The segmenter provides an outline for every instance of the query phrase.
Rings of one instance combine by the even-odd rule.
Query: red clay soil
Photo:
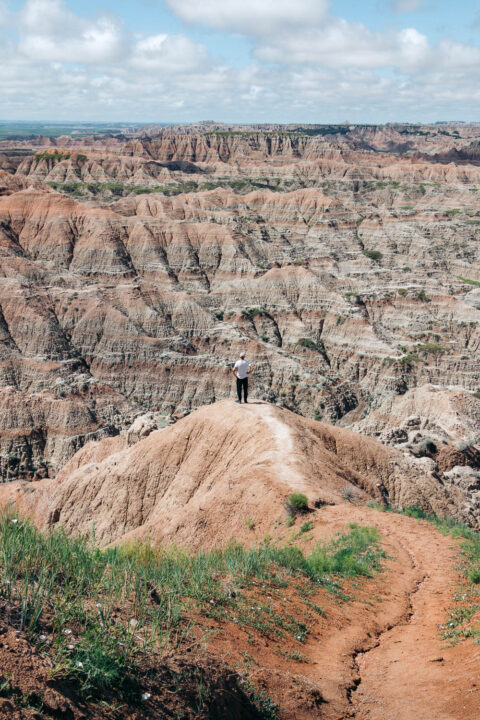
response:
[[[355,588],[348,588],[353,600],[341,604],[324,591],[314,601],[325,608],[325,617],[318,620],[304,645],[286,640],[283,646],[284,657],[268,640],[249,637],[234,627],[223,628],[223,632],[213,640],[211,647],[223,654],[228,662],[248,671],[257,686],[263,689],[283,707],[279,716],[285,720],[306,720],[312,718],[331,720],[459,720],[478,720],[480,716],[480,648],[471,639],[450,647],[440,637],[439,625],[445,623],[454,594],[461,579],[457,571],[459,549],[455,541],[440,534],[436,528],[424,521],[349,505],[321,508],[315,515],[315,538],[329,538],[351,521],[376,526],[382,535],[388,558],[385,571],[371,580],[363,581]],[[291,660],[295,650],[304,656],[302,663]]]
[[[78,701],[75,685],[52,677],[52,665],[48,657],[42,654],[29,643],[24,635],[13,630],[0,621],[0,718],[7,720],[123,720],[149,720],[153,718],[181,718],[185,720],[223,720],[227,717],[232,720],[259,720],[258,710],[244,689],[238,675],[217,657],[204,653],[175,653],[165,659],[161,667],[157,668],[157,678],[150,687],[151,697],[140,705],[121,701],[116,697],[105,696],[102,702]],[[199,692],[203,696],[202,712],[199,712]]]
[[[353,522],[378,527],[388,556],[384,571],[373,578],[345,586],[351,601],[341,602],[322,588],[307,600],[324,607],[324,616],[313,613],[305,644],[290,635],[280,645],[259,632],[242,630],[237,624],[200,618],[200,631],[217,630],[208,643],[211,654],[248,675],[281,707],[282,720],[347,720],[478,720],[480,716],[480,647],[470,639],[448,648],[440,636],[439,626],[445,623],[460,579],[457,569],[459,552],[458,544],[428,523],[346,502],[342,496],[346,487],[355,489],[357,502],[375,493],[379,479],[397,501],[407,506],[422,498],[441,509],[450,507],[440,484],[429,474],[415,474],[419,469],[400,453],[354,433],[307,420],[263,403],[246,408],[227,401],[201,410],[129,448],[89,448],[94,453],[55,480],[45,480],[33,486],[13,483],[2,489],[2,503],[12,500],[41,524],[39,513],[56,507],[68,532],[81,531],[98,517],[105,544],[149,528],[160,538],[195,548],[212,546],[233,537],[249,544],[260,541],[268,531],[273,537],[288,539],[283,502],[294,489],[306,492],[311,502],[318,498],[337,504],[319,508],[310,514],[314,531],[300,536],[306,548],[318,539],[327,540]],[[48,687],[43,659],[10,632],[7,644],[0,644],[0,686],[12,672],[24,696],[32,677],[39,689]],[[272,600],[275,610],[300,621],[304,609],[292,586]],[[120,718],[163,717],[160,710],[167,694],[160,688],[153,695],[150,713],[116,714]],[[232,711],[222,715],[222,691],[214,691],[211,718],[233,717]],[[32,717],[8,697],[4,703],[14,703],[2,717]],[[247,591],[264,603],[271,601],[260,586]],[[109,710],[96,708],[82,717],[110,718]],[[54,710],[42,717],[69,717],[61,708]],[[221,679],[220,683],[211,677],[212,687],[231,687]],[[241,694],[236,700],[235,711],[241,719]],[[252,518],[255,527],[249,531],[246,518]],[[66,704],[69,698],[56,687]]]
[[[444,624],[460,579],[457,569],[459,551],[456,542],[426,522],[347,503],[319,509],[309,516],[315,528],[302,542],[306,550],[317,540],[330,539],[336,532],[344,531],[350,521],[379,528],[386,553],[385,570],[374,577],[344,584],[350,600],[344,603],[322,589],[306,599],[324,608],[324,617],[312,612],[305,644],[289,634],[279,643],[251,629],[245,631],[233,623],[199,618],[199,633],[214,629],[206,655],[196,651],[190,657],[170,658],[152,692],[152,697],[144,709],[77,703],[72,687],[50,679],[50,661],[31,646],[23,635],[0,623],[0,717],[18,720],[49,718],[142,720],[175,716],[176,712],[191,720],[199,717],[219,720],[257,718],[255,711],[244,694],[237,673],[251,677],[256,687],[281,706],[280,720],[348,720],[477,720],[480,716],[480,648],[469,639],[450,648],[439,636],[439,625]],[[190,672],[196,667],[205,667],[204,685],[211,691],[211,708],[197,716]],[[300,602],[293,587],[287,587],[271,602],[278,613],[282,603],[285,616],[301,621]],[[248,589],[253,603],[270,601],[258,581]],[[179,666],[183,683],[171,679],[174,666]],[[35,704],[40,710],[27,709]],[[299,518],[296,528],[305,521]]]

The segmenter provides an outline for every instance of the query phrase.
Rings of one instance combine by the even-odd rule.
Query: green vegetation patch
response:
[[[108,698],[141,703],[146,690],[152,690],[151,679],[157,677],[166,653],[183,645],[194,646],[206,634],[197,624],[198,618],[232,622],[249,632],[255,630],[277,643],[288,634],[301,644],[308,634],[309,609],[301,599],[321,590],[335,593],[339,599],[349,599],[342,590],[342,580],[356,576],[368,577],[380,570],[383,554],[377,529],[354,524],[327,544],[317,544],[308,555],[295,546],[275,544],[267,540],[256,547],[248,548],[232,543],[223,548],[193,554],[183,549],[156,547],[138,543],[102,550],[94,546],[91,540],[68,538],[62,530],[41,534],[29,522],[5,513],[0,519],[0,592],[3,617],[8,624],[26,635],[42,652],[49,655],[53,664],[53,676],[73,682],[78,696],[85,700]],[[288,585],[296,595],[305,615],[294,617],[281,600]],[[303,507],[303,498],[299,494],[298,505]]]
[[[308,500],[307,496],[299,492],[295,492],[290,495],[286,502],[285,506],[288,514],[293,516],[300,513],[302,514],[308,512],[309,509],[308,504]]]
[[[242,316],[247,319],[252,320],[258,316],[270,316],[265,308],[257,307],[250,307],[242,310]]]
[[[466,278],[462,276],[456,276],[458,279],[467,284],[474,286],[480,287],[480,281],[474,280],[475,279]]]
[[[424,354],[434,354],[439,355],[443,354],[448,351],[446,348],[438,344],[434,343],[426,343],[417,345],[415,349],[416,349],[417,353]]]
[[[383,255],[380,251],[371,249],[366,249],[362,250],[362,252],[366,257],[379,264],[383,257]]]
[[[64,153],[58,150],[52,151],[46,151],[40,152],[35,155],[35,168],[41,160],[45,160],[52,163],[52,164],[56,164],[61,161],[65,159],[69,159],[71,157],[71,153]]]

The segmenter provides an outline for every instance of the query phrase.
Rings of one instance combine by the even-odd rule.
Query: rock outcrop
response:
[[[396,507],[419,505],[429,512],[456,517],[475,525],[480,519],[478,507],[469,499],[480,496],[478,478],[474,484],[450,472],[442,483],[435,475],[433,462],[426,458],[418,459],[347,430],[312,421],[265,403],[241,406],[231,401],[224,401],[198,410],[170,427],[154,432],[129,447],[125,441],[109,439],[86,445],[56,478],[33,483],[11,483],[1,489],[0,503],[13,502],[20,511],[34,517],[42,525],[63,526],[68,533],[86,535],[94,531],[96,539],[104,544],[135,538],[147,538],[203,547],[247,537],[261,539],[285,513],[284,504],[291,492],[305,492],[312,506],[373,498]]]

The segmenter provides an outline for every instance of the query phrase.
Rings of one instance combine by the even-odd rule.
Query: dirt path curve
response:
[[[372,601],[381,595],[381,602],[363,610],[352,607],[349,626],[329,635],[316,650],[316,660],[323,673],[323,684],[333,712],[324,716],[342,720],[480,720],[480,647],[469,640],[449,648],[439,636],[439,626],[445,623],[458,582],[458,545],[449,537],[443,537],[431,524],[405,517],[361,508],[343,509],[338,507],[325,509],[326,533],[345,522],[347,511],[349,520],[377,526],[384,539],[384,546],[390,558],[387,563],[388,570],[375,580],[377,587],[372,589]]]
[[[458,545],[450,536],[444,537],[428,522],[348,504],[337,505],[321,509],[314,532],[317,539],[329,539],[349,522],[376,526],[380,532],[388,558],[385,571],[370,581],[371,599],[350,602],[346,612],[337,614],[334,606],[327,611],[329,630],[310,637],[306,649],[312,662],[304,667],[304,674],[320,688],[326,703],[316,717],[329,720],[480,720],[480,647],[469,640],[449,648],[439,635],[439,626],[445,623],[460,579],[457,569],[459,553]],[[312,491],[312,481],[304,476],[291,428],[281,421],[266,403],[248,405],[248,413],[267,425],[275,441],[272,463],[279,480],[293,490]],[[293,711],[288,717],[314,717]]]
[[[414,582],[403,616],[393,627],[381,633],[375,641],[373,649],[356,655],[354,662],[357,668],[359,682],[351,697],[353,717],[360,720],[478,720],[480,716],[480,647],[473,645],[471,640],[453,647],[445,647],[445,642],[439,638],[439,626],[445,623],[454,592],[459,579],[456,571],[458,548],[449,537],[445,538],[427,523],[404,518],[394,522],[386,515],[375,523],[384,526],[384,533],[392,544],[407,553],[410,567],[405,569]]]
[[[248,407],[248,412],[261,419],[269,428],[276,444],[276,451],[272,458],[275,470],[276,476],[291,489],[297,492],[300,491],[307,492],[312,490],[312,483],[306,480],[297,464],[295,460],[295,448],[291,430],[288,426],[276,417],[270,405],[261,403],[255,404],[251,403]]]

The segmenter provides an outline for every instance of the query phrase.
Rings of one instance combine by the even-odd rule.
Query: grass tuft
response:
[[[290,516],[294,516],[298,514],[304,514],[308,512],[308,500],[307,496],[301,493],[296,492],[291,494],[287,500],[285,506],[287,511]]]

